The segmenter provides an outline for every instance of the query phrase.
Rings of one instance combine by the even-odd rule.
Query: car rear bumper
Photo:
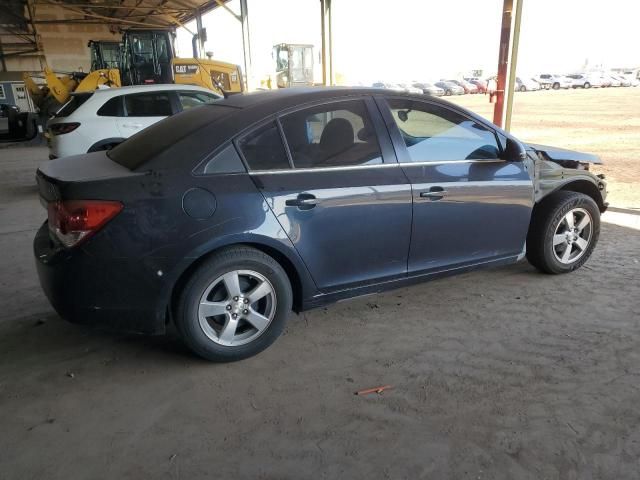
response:
[[[53,307],[60,316],[70,322],[91,325],[110,330],[126,332],[152,334],[164,333],[165,327],[166,311],[155,308],[158,304],[157,285],[140,283],[124,264],[119,268],[114,265],[114,259],[102,260],[85,252],[82,247],[70,250],[56,246],[50,237],[46,221],[38,231],[34,239],[33,247],[40,284]]]

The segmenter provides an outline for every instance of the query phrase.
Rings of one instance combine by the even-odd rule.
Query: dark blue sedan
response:
[[[209,360],[230,361],[252,356],[270,345],[281,333],[290,314],[342,299],[381,291],[485,266],[509,264],[525,258],[545,273],[565,273],[580,267],[592,253],[599,235],[599,216],[606,209],[604,177],[591,174],[588,167],[600,160],[592,155],[539,145],[525,145],[479,116],[436,98],[371,89],[292,89],[236,96],[178,114],[140,132],[112,150],[54,160],[37,170],[40,197],[49,217],[35,236],[34,248],[41,285],[55,309],[67,320],[144,333],[162,333],[172,321],[190,349]]]

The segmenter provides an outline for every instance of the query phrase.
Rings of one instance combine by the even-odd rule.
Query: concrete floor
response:
[[[66,323],[53,312],[37,283],[30,241],[46,214],[38,202],[34,179],[35,165],[47,156],[43,148],[0,149],[0,479],[60,479],[105,478],[122,479],[273,478],[638,479],[640,467],[640,216],[622,211],[609,216],[603,225],[600,245],[582,270],[566,276],[543,276],[524,263],[509,268],[477,272],[349,302],[293,317],[284,336],[262,355],[236,364],[212,365],[193,357],[173,336],[151,338],[105,334]],[[354,397],[353,391],[386,383],[395,388],[381,395]]]

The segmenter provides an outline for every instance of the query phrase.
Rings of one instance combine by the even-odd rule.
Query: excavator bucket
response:
[[[70,76],[66,75],[59,77],[48,67],[45,67],[44,72],[47,85],[49,89],[49,94],[53,96],[58,103],[63,104],[69,100],[70,96],[70,92],[74,91],[78,83],[75,79]]]
[[[75,90],[77,92],[89,92],[97,89],[98,88],[111,87],[116,88],[121,86],[120,74],[118,69],[99,69],[91,72],[80,81]]]
[[[40,107],[44,100],[49,90],[44,85],[42,86],[37,84],[30,75],[25,72],[22,77],[25,87],[35,106]]]

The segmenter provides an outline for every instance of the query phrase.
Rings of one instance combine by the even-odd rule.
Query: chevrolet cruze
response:
[[[559,275],[579,268],[591,255],[600,233],[600,215],[607,207],[605,179],[589,172],[589,165],[600,161],[593,155],[544,146],[524,144],[472,112],[431,97],[374,89],[336,89],[312,88],[238,95],[174,115],[137,134],[111,150],[58,159],[45,164],[36,172],[40,197],[49,214],[33,241],[41,285],[56,311],[67,320],[138,332],[161,334],[172,321],[186,344],[198,355],[214,361],[238,360],[258,353],[279,337],[292,310],[298,312],[345,298],[364,295],[485,266],[509,264],[526,258],[541,271]]]

